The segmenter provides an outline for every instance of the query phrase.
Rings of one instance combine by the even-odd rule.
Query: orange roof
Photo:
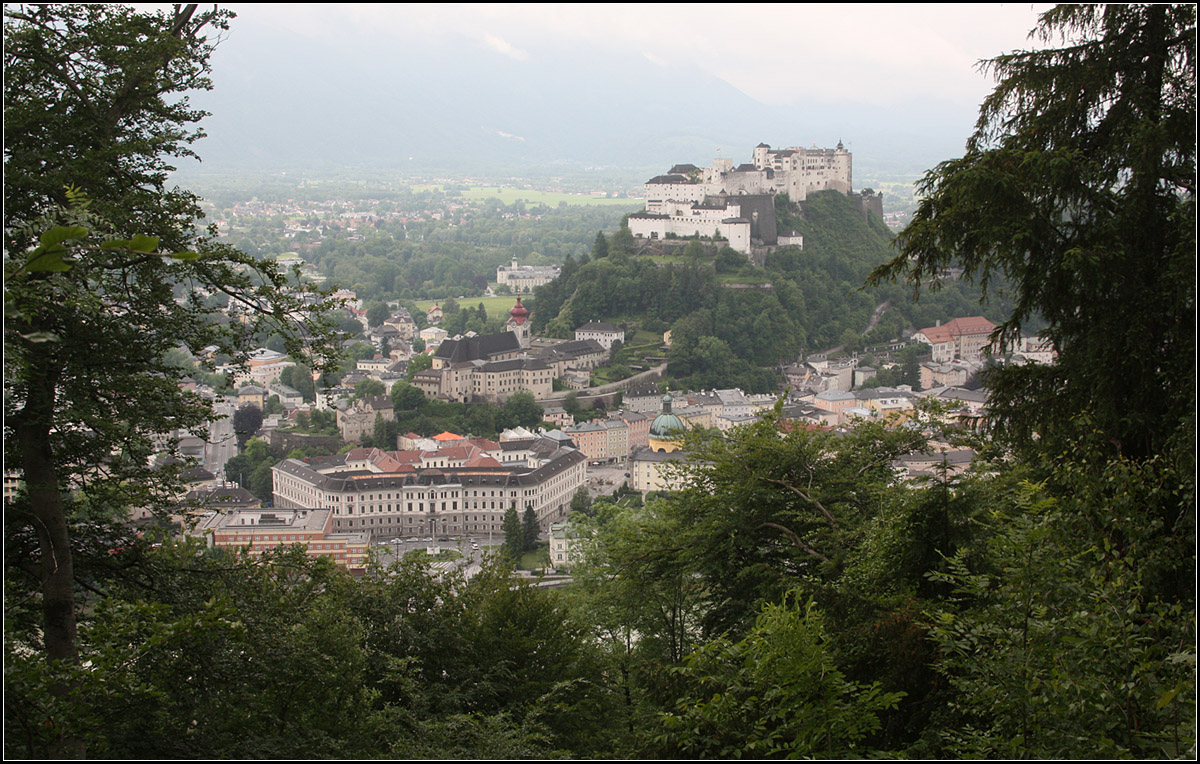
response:
[[[919,330],[919,334],[923,335],[929,342],[935,344],[952,341],[954,337],[947,326],[936,326]]]
[[[373,461],[374,466],[380,469],[381,472],[386,473],[394,472],[400,468],[400,463],[390,457],[385,456]]]
[[[462,436],[446,431],[432,437],[435,440],[442,441],[461,440],[465,440]]]
[[[983,316],[971,316],[973,317],[958,318],[954,319],[946,324],[955,335],[974,334],[981,334],[990,333],[995,329],[995,325]]]

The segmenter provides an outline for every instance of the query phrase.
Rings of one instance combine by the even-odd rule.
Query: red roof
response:
[[[518,296],[516,305],[510,310],[510,316],[514,323],[521,326],[525,321],[528,315],[528,309],[521,304],[521,297]]]
[[[470,467],[498,467],[502,465],[489,455],[478,450],[467,462],[465,466]]]
[[[921,329],[919,333],[923,335],[932,343],[948,342],[958,337],[969,335],[988,335],[995,329],[995,325],[983,316],[974,316],[973,317],[957,318],[938,326]]]
[[[476,450],[468,444],[459,446],[444,447],[433,454],[437,456],[452,460],[466,459]]]

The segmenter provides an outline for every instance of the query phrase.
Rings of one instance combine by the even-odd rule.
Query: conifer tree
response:
[[[984,103],[964,157],[944,162],[926,176],[919,189],[923,198],[913,222],[899,237],[900,255],[873,275],[874,282],[902,277],[915,288],[938,281],[945,268],[958,264],[984,287],[1003,275],[1016,287],[1017,305],[995,336],[1004,345],[1015,341],[1023,325],[1039,314],[1050,324],[1046,333],[1059,353],[1057,365],[1010,367],[991,375],[991,412],[999,433],[1022,445],[1070,436],[1069,419],[1090,410],[1117,453],[1136,458],[1152,455],[1175,437],[1191,438],[1186,425],[1195,406],[1195,172],[1196,138],[1195,5],[1062,5],[1042,15],[1034,36],[1046,44],[1064,46],[1006,54],[984,64],[1000,83]]]
[[[523,541],[523,547],[524,551],[531,551],[536,548],[540,530],[537,518],[532,506],[528,506],[525,511],[522,519]]]
[[[598,232],[591,253],[592,259],[602,259],[608,255],[608,241],[604,236],[603,232]]]
[[[524,550],[525,539],[523,526],[514,500],[505,512],[502,527],[505,537],[503,548],[505,553],[514,565],[519,561]]]

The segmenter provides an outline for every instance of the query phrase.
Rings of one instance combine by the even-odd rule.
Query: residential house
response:
[[[376,417],[382,417],[384,421],[395,421],[393,404],[389,396],[368,396],[355,401],[345,408],[337,411],[337,425],[343,440],[349,442],[360,441],[364,435],[373,433]]]
[[[578,539],[571,524],[567,522],[551,523],[549,530],[549,552],[551,564],[555,569],[570,569],[573,561],[573,555],[578,555]]]

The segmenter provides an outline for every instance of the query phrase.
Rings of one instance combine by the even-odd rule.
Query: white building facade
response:
[[[478,533],[501,533],[505,511],[514,506],[522,514],[532,507],[542,529],[566,517],[575,490],[586,484],[586,460],[582,452],[545,441],[517,446],[479,441],[457,441],[442,445],[438,451],[385,451],[360,449],[340,455],[305,460],[287,459],[272,468],[275,507],[285,508],[325,508],[333,510],[335,530],[365,532],[373,536],[462,535]],[[506,459],[503,451],[521,448],[523,459]]]
[[[519,265],[515,258],[510,266],[498,266],[496,276],[497,284],[508,286],[513,293],[519,294],[532,292],[534,288],[550,282],[558,277],[560,270],[559,265],[541,266]]]

